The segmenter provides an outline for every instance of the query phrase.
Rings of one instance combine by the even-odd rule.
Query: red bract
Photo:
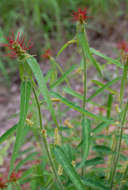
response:
[[[128,53],[128,43],[126,41],[122,41],[117,44],[118,49],[119,49],[125,52],[126,53]]]
[[[8,43],[6,44],[2,44],[3,47],[8,47],[11,52],[7,55],[13,58],[18,57],[16,56],[20,56],[26,53],[26,51],[32,48],[33,44],[30,40],[28,41],[26,45],[25,44],[25,36],[24,38],[23,33],[18,32],[18,34],[16,40],[13,32],[12,34],[9,38],[8,36],[7,39]]]
[[[7,185],[5,181],[4,182],[3,178],[0,178],[0,189],[3,189],[7,187]]]
[[[83,23],[85,20],[86,22],[87,17],[88,18],[87,14],[87,10],[85,7],[83,11],[80,7],[77,12],[73,11],[73,15],[72,15],[74,20],[76,21],[80,21],[78,22]]]
[[[11,177],[10,175],[10,180],[8,181],[12,182],[16,182],[21,176],[21,172],[17,172],[16,174],[16,172],[12,172]]]
[[[45,59],[49,59],[52,55],[51,49],[47,49],[43,55],[40,56]]]

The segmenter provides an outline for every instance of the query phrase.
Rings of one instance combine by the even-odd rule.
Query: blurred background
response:
[[[128,21],[128,0],[59,0],[0,0],[0,43],[6,43],[6,37],[10,36],[11,32],[18,33],[19,31],[24,33],[26,40],[30,39],[35,44],[31,51],[32,54],[35,55],[41,65],[43,72],[47,72],[48,68],[48,63],[40,58],[46,48],[51,48],[54,56],[61,46],[68,40],[72,39],[75,33],[75,24],[72,19],[72,11],[77,11],[78,8],[83,8],[87,7],[89,17],[87,27],[89,41],[91,46],[111,57],[117,57],[116,45],[119,40],[128,40]],[[17,113],[19,109],[19,88],[18,65],[16,60],[8,58],[5,54],[7,54],[7,49],[0,46],[0,113],[0,122],[2,127],[1,132],[16,122],[16,117],[13,116]],[[67,49],[58,60],[62,65],[68,63],[69,66],[73,61],[79,62],[79,56],[75,55],[72,60],[71,58],[73,54],[73,47]],[[9,117],[9,122],[4,122],[8,119]],[[13,114],[12,118],[9,116]]]

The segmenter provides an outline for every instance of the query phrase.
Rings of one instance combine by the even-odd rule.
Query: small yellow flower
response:
[[[73,159],[72,161],[72,166],[75,167],[76,165],[76,163]]]
[[[29,120],[31,119],[26,118],[26,121],[27,125],[32,126],[34,124],[33,121]]]
[[[117,105],[116,103],[115,108],[117,112],[118,113],[122,112],[121,111],[118,104]]]
[[[54,144],[57,145],[61,145],[61,138],[59,134],[58,128],[55,128],[54,135]]]
[[[70,123],[68,119],[67,118],[64,122],[64,126],[65,125],[70,128],[73,128],[72,124]]]
[[[61,165],[59,165],[58,170],[58,174],[60,177],[63,173],[63,169]]]

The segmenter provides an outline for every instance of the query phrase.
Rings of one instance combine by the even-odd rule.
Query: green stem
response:
[[[119,190],[123,189],[122,188],[122,183],[120,183],[124,180],[125,180],[126,177],[128,172],[128,166],[126,166],[126,168],[120,180]]]
[[[113,187],[113,183],[116,172],[116,169],[118,164],[120,153],[122,139],[123,133],[123,128],[125,121],[126,114],[128,105],[128,101],[125,107],[124,112],[122,107],[124,95],[126,83],[127,77],[127,72],[128,62],[125,63],[124,64],[124,65],[122,77],[121,83],[120,94],[120,107],[122,111],[121,114],[122,117],[120,130],[119,133],[119,142],[118,140],[117,145],[115,149],[115,155],[112,162],[114,164],[111,170],[110,175],[110,184],[111,188]],[[123,116],[122,114],[123,112]]]
[[[124,96],[125,87],[126,85],[127,73],[128,63],[126,63],[125,65],[124,63],[123,73],[121,83],[120,96],[120,107],[122,107],[123,100]]]
[[[58,183],[58,184],[62,190],[64,190],[64,188],[61,182],[57,173],[56,168],[54,164],[54,162],[52,158],[50,150],[48,144],[47,139],[44,133],[42,136],[42,137],[46,152],[47,152],[47,155],[52,168],[53,172],[55,176],[55,178]],[[45,130],[44,126],[42,124],[42,119],[40,105],[38,98],[36,94],[36,92],[33,86],[32,90],[33,88],[33,91],[36,102],[38,110],[39,118],[40,126],[40,130]]]
[[[114,178],[116,173],[116,169],[118,164],[120,153],[121,146],[123,134],[123,129],[126,119],[126,115],[128,108],[128,101],[127,103],[124,110],[123,114],[122,123],[121,121],[121,126],[119,134],[119,142],[117,146],[117,149],[115,158],[113,170],[111,174],[110,185],[110,186],[112,190]]]
[[[84,62],[84,67],[83,72],[84,70],[83,75],[84,73],[83,78],[84,76],[83,83],[83,90],[84,88],[83,101],[82,106],[83,110],[86,109],[86,105],[87,93],[87,70],[86,57],[83,47],[82,48],[82,54]],[[82,177],[84,173],[84,169],[83,166],[81,171]],[[82,121],[84,121],[85,117],[84,113],[83,115],[82,113]],[[86,35],[85,32],[85,30],[83,30],[84,36]],[[83,148],[82,150],[82,157],[83,155]]]

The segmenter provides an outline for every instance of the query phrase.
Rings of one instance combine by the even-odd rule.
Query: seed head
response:
[[[21,172],[17,172],[17,173],[13,171],[10,177],[10,180],[8,181],[12,182],[16,182],[21,176]]]
[[[2,44],[3,47],[8,47],[8,48],[10,51],[7,55],[12,58],[14,58],[24,56],[24,54],[25,54],[27,50],[31,49],[33,47],[33,43],[29,40],[25,46],[25,35],[24,37],[23,33],[18,32],[18,34],[16,38],[15,37],[13,32],[12,34],[9,38],[8,36],[7,39],[8,43],[6,44]]]
[[[118,49],[119,49],[125,52],[126,53],[128,53],[128,43],[126,41],[122,41],[117,44]]]
[[[7,187],[7,184],[5,183],[7,183],[4,179],[0,177],[0,189],[3,189]]]
[[[79,21],[81,24],[85,21],[86,21],[88,17],[87,14],[87,8],[83,8],[85,9],[83,11],[80,7],[77,12],[73,11],[73,15],[72,13],[73,18],[75,21]]]
[[[48,50],[45,50],[44,54],[41,55],[42,58],[46,59],[50,59],[50,58],[52,55],[51,49],[46,49]]]

